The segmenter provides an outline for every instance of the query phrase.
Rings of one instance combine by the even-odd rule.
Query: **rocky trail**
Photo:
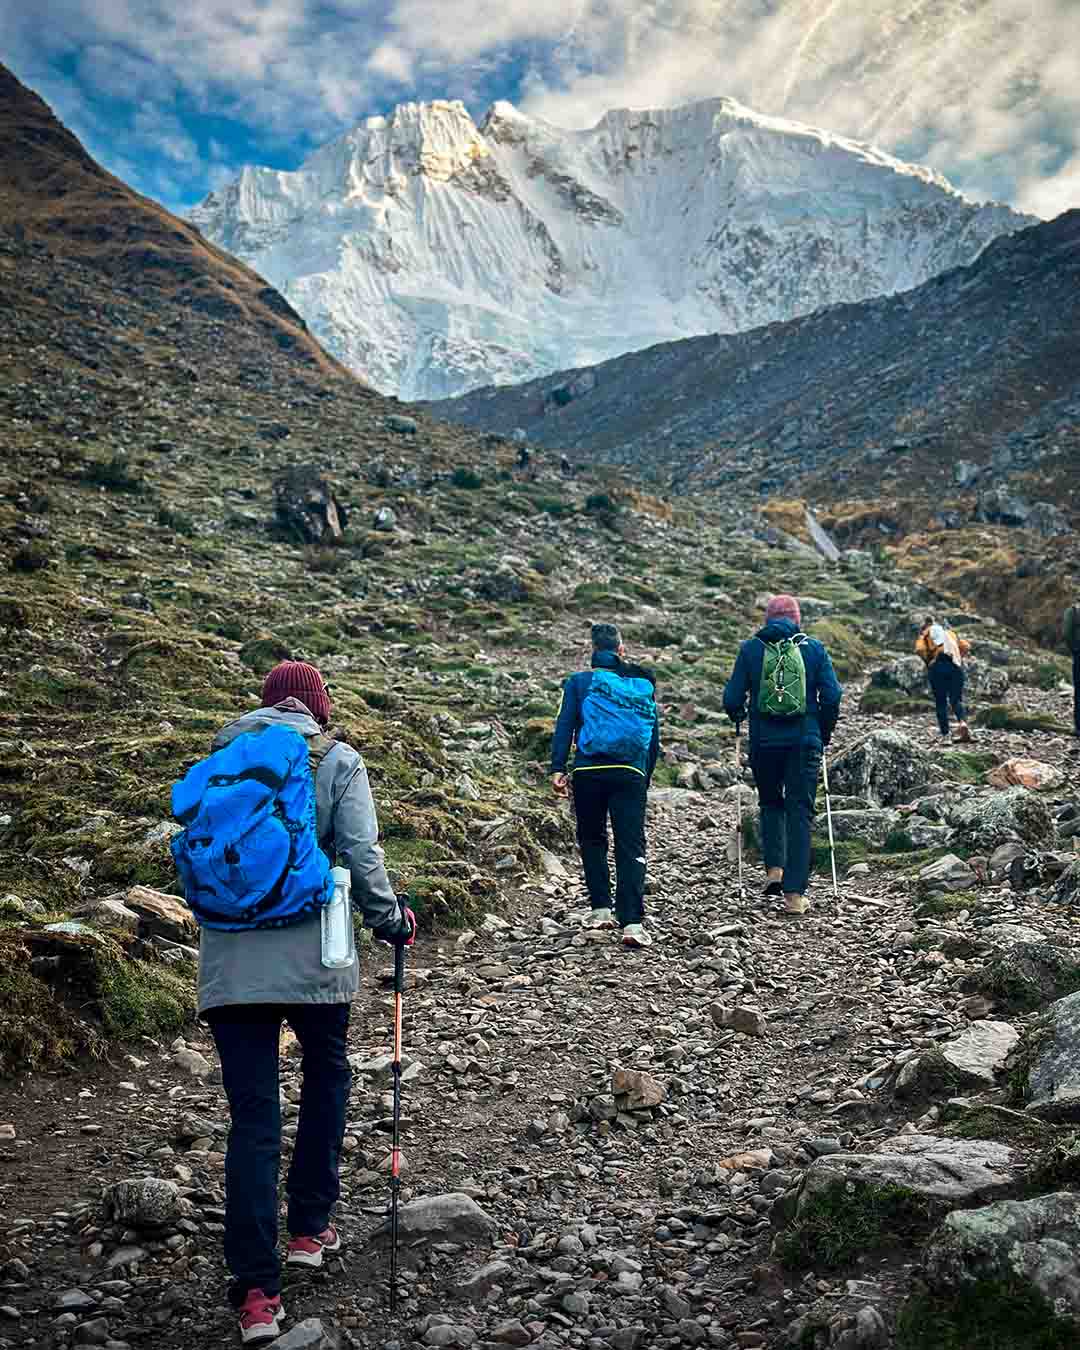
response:
[[[1041,1140],[1016,1148],[938,1135],[976,1108],[944,1105],[952,1097],[1005,1100],[997,1075],[1025,1022],[978,975],[1018,945],[1069,944],[1075,928],[1069,907],[1048,888],[1013,889],[991,868],[958,900],[897,869],[855,864],[834,902],[825,872],[817,873],[812,915],[793,921],[760,898],[760,865],[749,864],[744,898],[726,850],[735,817],[733,795],[662,787],[650,803],[649,913],[657,944],[644,953],[623,949],[612,934],[580,931],[584,908],[573,859],[548,856],[546,880],[522,886],[508,907],[464,932],[424,939],[410,959],[406,1012],[405,1153],[404,1300],[396,1321],[387,1313],[385,1249],[374,1236],[387,1200],[389,994],[385,949],[368,949],[352,1033],[355,1073],[340,1216],[347,1247],[326,1273],[286,1283],[291,1332],[282,1346],[696,1346],[887,1346],[918,1255],[901,1234],[835,1264],[805,1222],[806,1253],[773,1242],[816,1185],[857,1168],[861,1183],[883,1151],[888,1184],[900,1180],[941,1207],[942,1177],[951,1187],[947,1209],[1015,1191]],[[230,1344],[235,1333],[221,1297],[222,1150],[227,1114],[208,1037],[192,1031],[184,1043],[198,1053],[135,1044],[109,1064],[0,1087],[0,1121],[12,1123],[0,1148],[0,1345],[203,1346]],[[1059,771],[1059,804],[1080,794],[1080,768],[1066,741],[1041,733],[989,732],[977,745],[1010,760],[1033,753]],[[877,719],[851,715],[833,749],[834,779],[878,730]],[[153,1181],[109,1223],[101,1202],[130,1177],[165,1181],[164,1212]],[[295,1119],[300,1067],[286,1042],[281,1070],[287,1118]],[[933,1158],[910,1161],[915,1130],[939,1139]],[[910,722],[912,756],[928,740],[926,719]],[[957,1043],[964,1046],[949,1074],[937,1062]]]

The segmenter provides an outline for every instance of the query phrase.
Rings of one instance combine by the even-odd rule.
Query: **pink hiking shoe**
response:
[[[341,1247],[341,1239],[336,1229],[332,1226],[313,1237],[298,1237],[291,1240],[288,1245],[286,1263],[291,1266],[301,1266],[311,1268],[320,1268],[323,1262],[324,1254],[337,1252]]]
[[[281,1331],[281,1325],[285,1315],[280,1296],[269,1297],[260,1289],[248,1290],[240,1309],[239,1329],[242,1343],[246,1345],[268,1342],[277,1338]]]

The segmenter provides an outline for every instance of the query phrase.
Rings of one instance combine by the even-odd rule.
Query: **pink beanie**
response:
[[[789,594],[779,594],[772,597],[769,601],[766,609],[765,618],[766,623],[781,618],[789,619],[797,625],[801,625],[801,613],[797,599]]]

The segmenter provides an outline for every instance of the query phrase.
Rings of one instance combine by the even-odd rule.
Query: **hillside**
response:
[[[331,684],[336,724],[369,765],[390,873],[421,916],[405,994],[403,1271],[397,1316],[386,1302],[387,950],[367,941],[348,1047],[353,1073],[342,1156],[341,1253],[314,1275],[289,1273],[284,1350],[531,1346],[552,1350],[967,1349],[1070,1350],[1080,1302],[1056,1274],[1075,1265],[1080,1182],[1069,1032],[1080,972],[1075,926],[1080,789],[1065,658],[924,579],[925,559],[850,548],[834,563],[796,539],[804,515],[728,491],[664,500],[633,475],[592,467],[568,476],[546,452],[521,465],[515,442],[430,420],[271,339],[254,312],[177,303],[148,277],[67,253],[64,235],[18,238],[19,204],[9,193],[0,245],[0,1183],[0,1350],[93,1346],[202,1350],[234,1339],[222,1258],[227,1107],[209,1034],[192,1017],[197,936],[169,859],[169,790],[223,722],[257,703],[263,672],[285,655],[317,661]],[[586,930],[570,812],[551,796],[545,765],[563,677],[587,661],[588,624],[617,620],[634,657],[656,667],[665,746],[649,802],[648,952]],[[761,896],[760,823],[720,698],[736,651],[778,589],[800,596],[805,630],[827,644],[847,694],[829,758],[839,883],[831,887],[825,799],[814,816],[812,913],[787,919]],[[927,610],[952,619],[974,645],[968,675],[975,745],[940,741],[911,641]],[[971,1297],[940,1253],[950,1222],[999,1222],[1006,1198],[1047,1242],[1020,1272],[988,1255]],[[285,1034],[280,1059],[286,1160],[297,1131],[302,1060]],[[191,286],[213,288],[216,263],[193,251]],[[738,821],[747,847],[743,877],[730,850]],[[45,232],[36,188],[25,212]]]
[[[269,284],[241,263],[205,240],[193,227],[137,193],[98,165],[37,95],[22,85],[7,68],[0,64],[0,229],[20,240],[45,244],[54,255],[89,264],[166,302],[244,324],[249,340],[275,345],[325,373],[345,372],[313,341],[302,318]]]
[[[839,497],[929,492],[935,499],[999,482],[1003,470],[1075,516],[1080,437],[1080,209],[992,244],[973,265],[952,270],[905,294],[834,307],[787,323],[660,346],[585,370],[567,371],[519,386],[481,389],[462,398],[428,405],[434,415],[510,436],[519,427],[530,442],[571,451],[578,461],[625,464],[676,490],[734,485],[767,494],[803,488],[828,503]]]
[[[334,354],[382,391],[410,399],[448,397],[485,383],[511,383],[693,334],[740,330],[838,303],[907,289],[946,269],[973,260],[992,239],[1034,222],[1004,205],[970,202],[934,172],[824,130],[756,113],[731,99],[717,98],[673,108],[610,110],[589,130],[568,131],[497,102],[478,126],[460,102],[409,103],[367,120],[311,154],[295,172],[250,166],[190,213],[205,235],[256,267],[288,297]]]

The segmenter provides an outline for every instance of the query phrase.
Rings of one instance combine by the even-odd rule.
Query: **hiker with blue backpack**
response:
[[[211,756],[195,765],[173,789],[173,812],[185,829],[173,840],[173,852],[190,906],[201,927],[197,1008],[215,1036],[231,1118],[226,1164],[225,1257],[233,1279],[229,1292],[245,1345],[276,1338],[284,1316],[278,1248],[278,1178],[281,1138],[278,1062],[281,1025],[288,1022],[301,1046],[303,1079],[298,1127],[288,1179],[288,1266],[313,1269],[342,1245],[331,1214],[339,1195],[339,1165],[352,1080],[346,1049],[350,1006],[359,986],[350,897],[377,938],[399,946],[413,943],[415,918],[394,896],[377,842],[378,824],[365,766],[357,751],[326,733],[332,711],[329,688],[315,665],[286,660],[264,679],[261,707],[232,721],[216,735]]]
[[[801,614],[796,598],[782,593],[769,600],[762,629],[742,644],[724,694],[724,708],[739,734],[749,706],[750,762],[759,798],[767,896],[783,896],[785,913],[802,916],[810,909],[806,896],[811,868],[811,834],[817,786],[824,753],[838,720],[842,691],[823,643],[800,632]]]
[[[550,773],[555,794],[569,797],[571,782],[578,841],[591,910],[584,926],[594,929],[622,928],[622,944],[635,948],[649,947],[653,940],[644,926],[644,893],[646,869],[645,813],[648,789],[659,753],[659,724],[655,700],[655,676],[648,669],[625,662],[626,650],[617,627],[609,623],[593,624],[591,669],[574,673],[566,680],[553,738]],[[608,857],[608,818],[614,837],[616,884],[613,917]],[[571,772],[567,772],[572,749],[574,756]]]

